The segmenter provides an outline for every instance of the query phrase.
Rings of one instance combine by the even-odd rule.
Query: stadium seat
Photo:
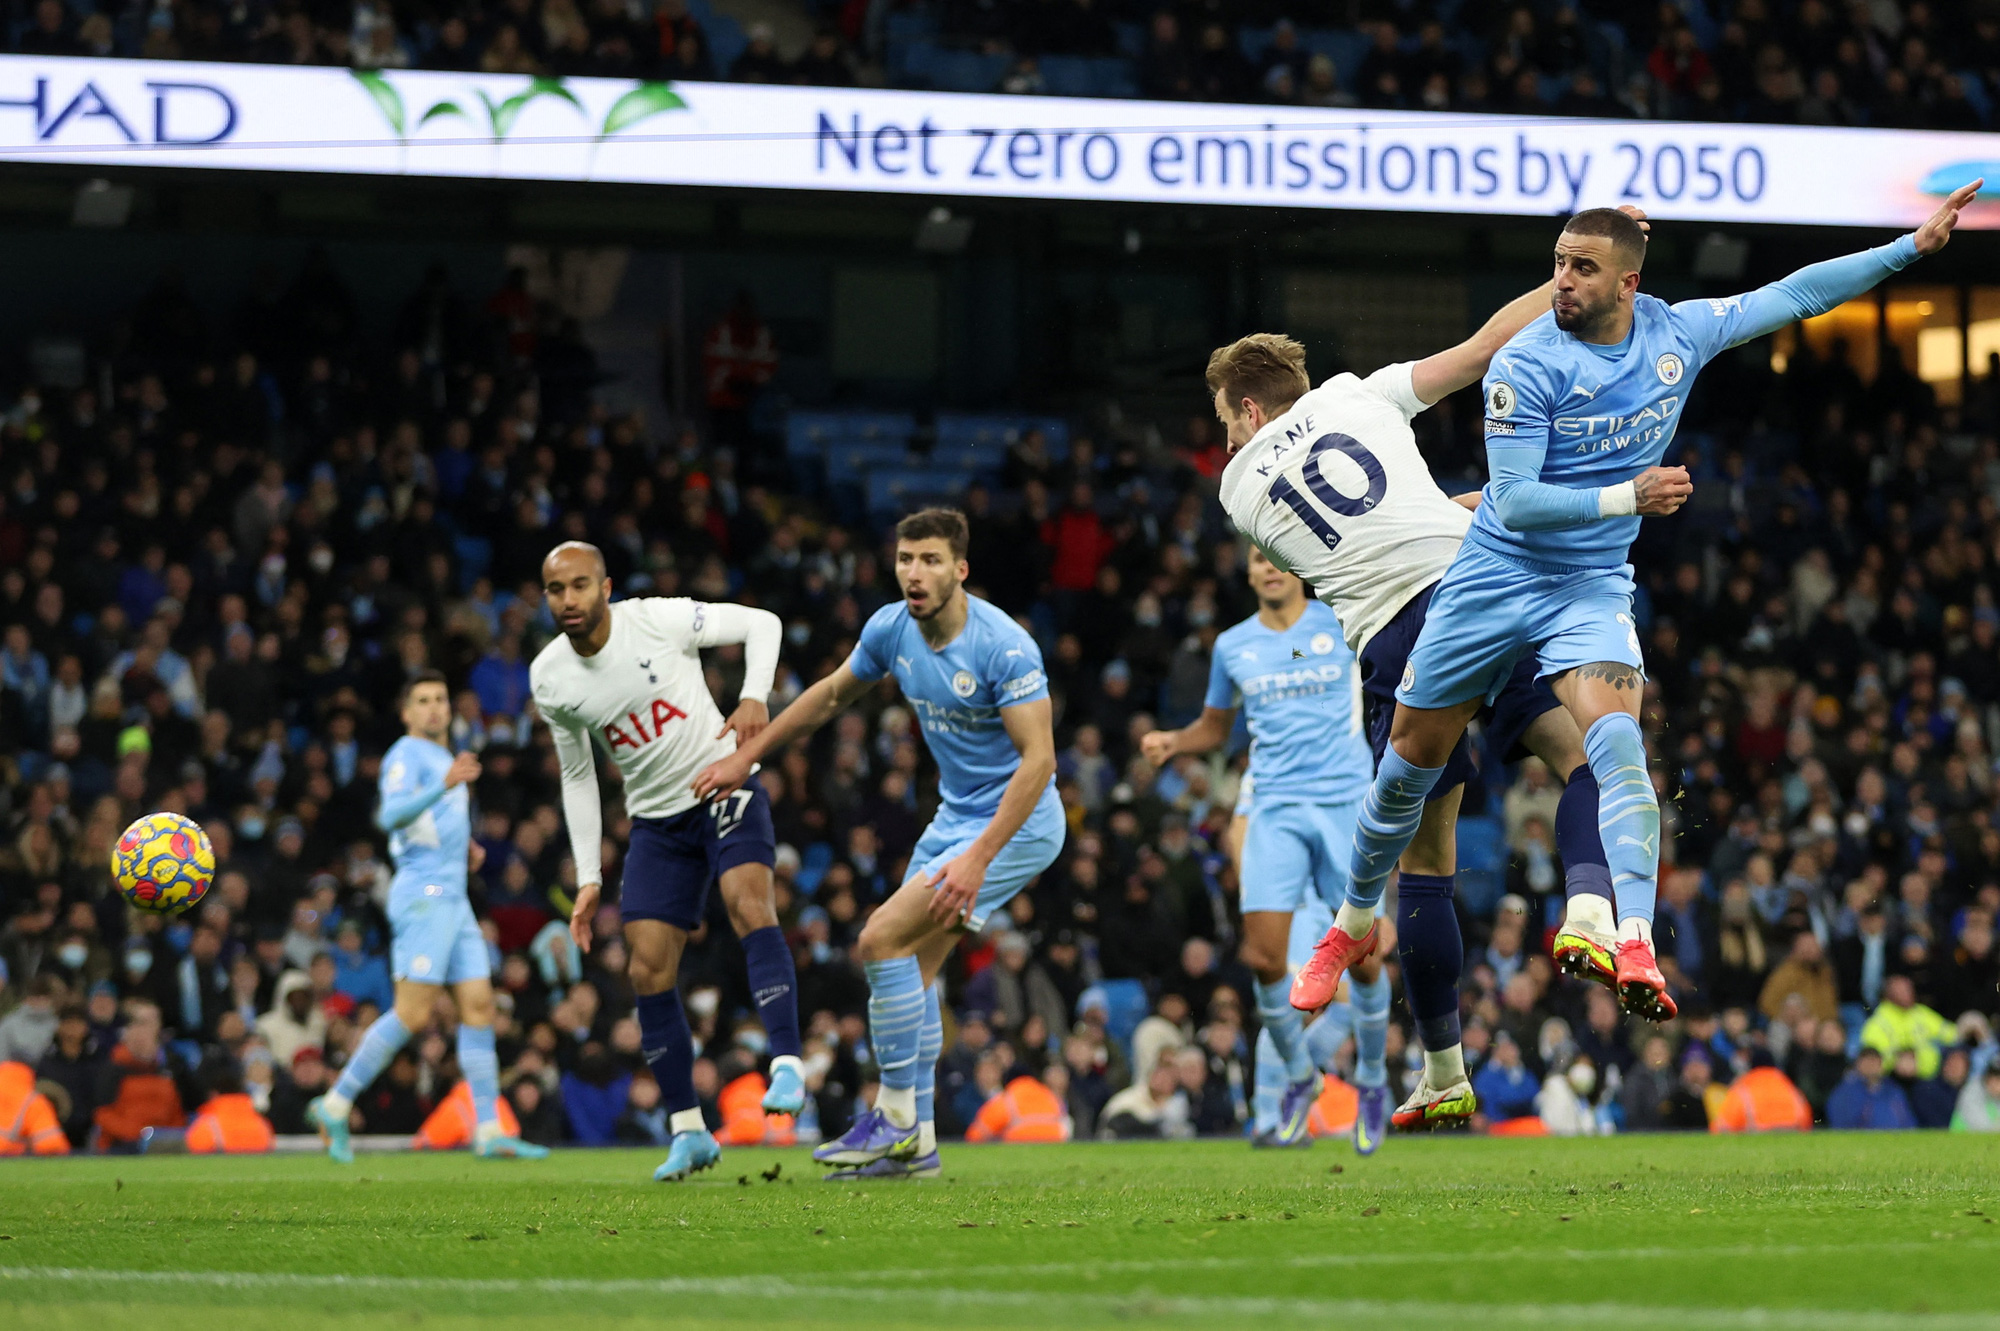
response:
[[[871,518],[877,519],[898,517],[911,510],[935,502],[955,502],[963,492],[967,480],[961,473],[907,467],[870,471],[866,481],[866,511]]]
[[[1505,890],[1507,855],[1503,823],[1498,819],[1487,815],[1461,815],[1457,825],[1457,896],[1467,910],[1477,916],[1489,914]]]

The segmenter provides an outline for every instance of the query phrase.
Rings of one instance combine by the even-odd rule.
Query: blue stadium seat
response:
[[[1012,63],[1012,58],[1004,55],[991,55],[978,52],[944,50],[937,53],[931,64],[929,82],[937,90],[967,92],[993,92]]]
[[[907,413],[871,411],[792,411],[786,419],[785,429],[787,452],[793,458],[819,456],[836,443],[894,443],[906,445],[916,430],[915,418]]]
[[[1109,98],[1136,98],[1139,94],[1138,69],[1133,60],[1120,56],[1116,57],[1101,57],[1092,59],[1094,95]]]
[[[475,581],[486,574],[491,565],[493,551],[490,541],[482,537],[460,535],[453,539],[454,552],[459,568],[459,579],[462,590],[469,591]]]
[[[901,468],[872,470],[867,474],[865,492],[867,513],[873,518],[894,518],[927,504],[938,502],[956,502],[967,484],[962,473],[944,470]]]
[[[1059,457],[1067,455],[1070,435],[1068,422],[1060,417],[1013,414],[952,413],[940,412],[936,419],[937,450],[955,452],[967,448],[997,447],[1002,450],[1014,443],[1029,429],[1040,428],[1047,438],[1052,455]]]
[[[885,40],[892,44],[900,42],[912,42],[931,39],[935,35],[936,27],[934,16],[926,7],[892,11],[887,15],[884,28]]]
[[[1047,94],[1061,96],[1089,96],[1100,95],[1094,87],[1092,62],[1085,57],[1052,55],[1039,58],[1038,63]]]
[[[1118,22],[1113,25],[1115,45],[1120,54],[1135,59],[1143,56],[1147,43],[1147,30],[1144,25],[1134,22]]]
[[[1352,89],[1356,74],[1372,43],[1367,35],[1348,29],[1308,29],[1300,31],[1300,46],[1311,54],[1325,53],[1334,61],[1340,86]]]
[[[1978,114],[1982,122],[1990,126],[1993,122],[1993,104],[1989,91],[1980,75],[1973,69],[1955,71],[1963,84],[1967,100]]]
[[[730,15],[718,13],[703,21],[711,63],[718,77],[725,77],[748,47],[748,38],[738,20]]]
[[[859,479],[865,474],[878,469],[899,469],[907,466],[910,460],[908,452],[903,444],[890,442],[856,442],[840,441],[832,444],[825,451],[825,474],[829,484],[838,484]]]
[[[1488,815],[1461,815],[1457,825],[1457,896],[1471,914],[1482,917],[1491,913],[1505,889],[1507,854],[1502,820]]]

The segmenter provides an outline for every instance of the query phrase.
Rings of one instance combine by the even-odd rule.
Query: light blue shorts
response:
[[[1006,904],[1059,857],[1065,842],[1067,828],[1060,801],[1051,786],[1029,818],[988,867],[966,927],[976,933],[993,912]],[[912,878],[935,874],[970,847],[988,827],[990,818],[954,815],[942,809],[915,846],[910,861]]]
[[[1294,912],[1288,946],[1287,962],[1289,970],[1294,973],[1310,959],[1314,948],[1333,924],[1334,909],[1315,894],[1311,894]],[[1378,905],[1378,916],[1382,911]]]
[[[1259,801],[1251,806],[1241,859],[1240,908],[1245,912],[1303,912],[1315,902],[1331,909],[1344,901],[1353,842],[1361,808],[1360,802],[1329,804]]]
[[[435,884],[398,884],[392,887],[387,910],[393,932],[392,973],[396,980],[442,985],[491,977],[488,946],[463,890],[456,890]]]
[[[1540,679],[1595,662],[1618,662],[1644,670],[1633,607],[1632,566],[1537,573],[1467,541],[1438,585],[1395,697],[1402,705],[1422,709],[1446,708],[1477,698],[1491,702],[1502,691],[1517,660],[1531,652],[1537,659]]]

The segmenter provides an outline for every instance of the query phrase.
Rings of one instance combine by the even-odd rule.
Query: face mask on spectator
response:
[[[747,1028],[736,1033],[735,1042],[753,1054],[760,1056],[768,1051],[768,1038],[763,1031],[752,1028]]]
[[[184,923],[176,923],[169,926],[165,932],[165,936],[170,945],[176,952],[185,953],[193,936],[192,926]]]
[[[82,944],[72,943],[63,945],[58,951],[58,957],[62,965],[73,970],[81,968],[88,959],[88,947]]]
[[[824,964],[831,960],[833,951],[829,943],[822,941],[814,941],[811,946],[811,953],[813,960],[816,964]]]
[[[249,816],[240,820],[237,825],[238,833],[247,840],[260,840],[266,832],[266,821],[260,816]]]
[[[152,962],[150,950],[140,948],[128,950],[125,955],[125,965],[128,975],[135,980],[144,977],[150,969]]]

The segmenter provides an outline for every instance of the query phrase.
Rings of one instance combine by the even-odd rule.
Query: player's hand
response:
[[[769,712],[766,702],[746,699],[740,702],[718,732],[716,739],[735,731],[737,746],[739,750],[757,737],[769,724]]]
[[[1144,756],[1157,768],[1165,766],[1175,755],[1176,732],[1159,730],[1147,733],[1141,740],[1141,750]]]
[[[487,856],[482,844],[475,840],[469,843],[468,858],[468,872],[475,875],[480,872],[486,860]]]
[[[587,954],[591,949],[593,937],[593,922],[598,906],[600,895],[600,886],[594,883],[582,886],[577,892],[570,922],[570,934],[582,952]]]
[[[1642,232],[1646,234],[1649,242],[1650,236],[1650,224],[1643,209],[1636,206],[1627,204],[1620,206],[1618,210],[1637,222]]]
[[[1926,256],[1937,253],[1947,244],[1958,221],[1960,212],[1974,200],[1983,184],[1983,177],[1967,184],[1952,193],[1939,208],[1912,236],[1919,254]]]
[[[478,755],[468,750],[456,755],[445,776],[444,784],[447,790],[461,784],[468,784],[478,779],[483,771]]]
[[[739,751],[716,761],[700,771],[690,785],[697,799],[705,801],[717,795],[729,793],[742,786],[748,779],[752,763]]]
[[[1686,502],[1692,491],[1691,481],[1685,467],[1656,467],[1648,469],[1635,480],[1635,496],[1637,503],[1637,514],[1641,516],[1665,516],[1673,514]]]
[[[934,875],[928,885],[933,888],[933,896],[928,908],[931,918],[940,924],[963,925],[967,922],[983,883],[989,861],[974,850],[968,850],[952,860]]]

